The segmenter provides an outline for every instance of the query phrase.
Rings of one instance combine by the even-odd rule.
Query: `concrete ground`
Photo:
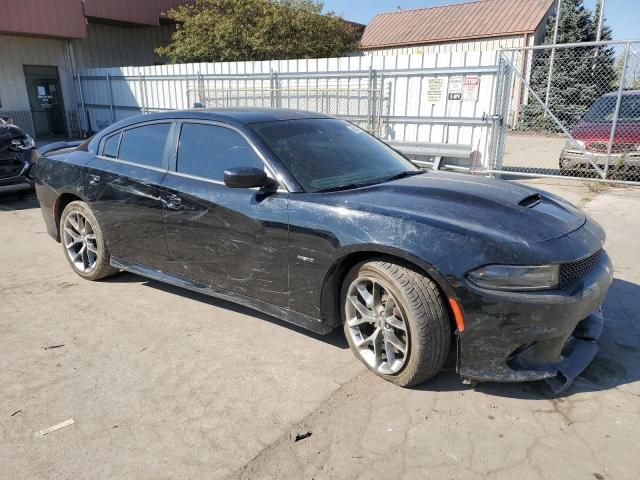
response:
[[[607,323],[599,355],[567,394],[559,398],[548,398],[539,384],[463,386],[452,370],[444,371],[433,381],[415,389],[401,389],[379,379],[355,361],[339,331],[322,338],[246,309],[125,273],[97,284],[84,281],[72,273],[59,246],[48,237],[34,199],[0,196],[0,479],[52,478],[133,479],[205,478],[210,479],[353,479],[357,478],[440,479],[502,478],[507,479],[637,479],[640,468],[640,325],[637,312],[640,305],[640,268],[636,249],[640,231],[640,189],[588,187],[582,184],[533,181],[536,186],[562,194],[602,224],[608,232],[607,248],[615,264],[615,279],[604,308]],[[71,418],[76,423],[44,436],[35,433]],[[296,442],[297,435],[312,434]]]
[[[507,131],[504,148],[503,167],[522,171],[550,173],[549,170],[557,170],[559,167],[559,160],[564,146],[567,140],[566,136],[552,136],[540,134],[526,134],[509,131]]]

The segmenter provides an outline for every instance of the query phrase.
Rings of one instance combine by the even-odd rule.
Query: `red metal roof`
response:
[[[158,25],[161,13],[179,5],[187,3],[191,0],[84,0],[84,6],[85,16],[105,20],[146,25]]]
[[[89,17],[91,21],[117,22],[142,25],[158,25],[162,13],[176,6],[192,0],[83,0],[35,0],[0,0],[0,33],[20,35],[62,38],[83,38],[87,36],[85,17]]]
[[[378,14],[366,28],[361,43],[363,49],[415,45],[491,37],[516,35],[534,32],[543,20],[554,3],[554,0],[482,0],[474,2]]]
[[[86,36],[86,27],[81,0],[3,0],[0,6],[1,11],[0,18],[0,33],[17,34],[48,37],[69,38],[81,38]]]

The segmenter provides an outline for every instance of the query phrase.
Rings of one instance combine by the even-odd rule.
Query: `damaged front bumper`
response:
[[[612,280],[612,264],[604,251],[598,263],[589,274],[563,290],[556,291],[521,293],[488,291],[469,286],[465,296],[465,330],[459,336],[459,348],[458,369],[462,378],[478,381],[519,382],[539,380],[546,380],[554,393],[559,393],[567,389],[573,381],[592,361],[598,350],[597,342],[602,332],[603,322],[601,306]]]
[[[586,155],[580,151],[573,149],[564,149],[561,154],[559,164],[561,170],[574,171],[585,171],[594,170],[594,165],[597,165],[602,171],[608,163],[610,169],[619,169],[623,168],[630,169],[636,169],[640,168],[640,151],[625,153],[613,153],[609,155],[605,153],[588,152]]]

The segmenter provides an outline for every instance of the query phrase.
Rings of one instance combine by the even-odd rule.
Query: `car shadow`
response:
[[[25,210],[39,207],[35,193],[31,190],[27,189],[14,191],[14,190],[3,191],[0,188],[0,211],[10,211]]]
[[[455,370],[455,349],[453,348],[442,372],[430,381],[413,388],[416,391],[432,392],[463,391],[475,390],[489,395],[530,400],[538,400],[570,396],[577,393],[607,390],[640,380],[640,325],[635,320],[640,309],[640,285],[615,278],[603,307],[605,325],[597,356],[587,369],[580,375],[569,389],[560,395],[553,395],[544,382],[514,383],[484,382],[473,385],[464,384]],[[104,281],[123,283],[140,283],[162,291],[263,320],[328,344],[341,349],[349,349],[348,344],[340,327],[327,335],[321,335],[244,306],[196,292],[128,273],[123,273]]]
[[[568,397],[577,393],[603,391],[640,381],[640,325],[637,320],[640,309],[640,285],[616,278],[613,282],[603,306],[605,325],[599,344],[599,350],[594,360],[578,377],[570,388],[559,395],[554,395],[548,388],[545,382],[511,383],[483,382],[474,386],[464,385],[451,364],[452,358],[447,362],[448,367],[431,381],[417,387],[419,391],[464,391],[474,389],[487,395],[532,400]]]
[[[288,329],[305,336],[322,341],[328,344],[341,349],[348,349],[349,347],[341,329],[336,329],[330,333],[325,335],[318,334],[311,331],[248,307],[217,298],[204,294],[150,279],[130,273],[123,272],[123,273],[107,279],[103,282],[132,283],[141,283],[149,287],[186,298],[205,303],[215,307],[225,309],[240,314],[257,318]]]

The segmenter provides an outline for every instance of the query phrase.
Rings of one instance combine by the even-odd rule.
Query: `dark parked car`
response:
[[[95,281],[122,270],[237,302],[323,334],[341,326],[354,353],[371,371],[401,386],[411,386],[429,379],[441,369],[451,348],[456,352],[458,374],[469,380],[523,381],[547,379],[557,392],[565,388],[593,359],[602,327],[600,307],[612,280],[612,266],[603,248],[604,231],[580,211],[556,196],[516,184],[459,174],[424,172],[391,148],[351,123],[324,115],[292,111],[243,109],[160,113],[121,121],[69,152],[52,151],[38,160],[36,189],[49,235],[62,243],[63,252],[78,276]]]
[[[17,187],[26,187],[22,190],[30,190],[32,186],[32,181],[27,175],[31,165],[35,157],[35,144],[32,138],[19,127],[7,122],[4,118],[0,117],[0,191],[7,190],[6,186],[14,189]]]
[[[609,93],[599,98],[570,133],[584,152],[572,141],[568,141],[561,154],[560,167],[562,173],[568,175],[584,175],[595,176],[596,172],[591,162],[604,170],[609,152],[609,144],[618,97],[618,93]],[[611,154],[609,162],[609,171],[619,179],[628,180],[636,180],[640,174],[640,90],[623,91],[620,103],[618,118],[611,148]]]

